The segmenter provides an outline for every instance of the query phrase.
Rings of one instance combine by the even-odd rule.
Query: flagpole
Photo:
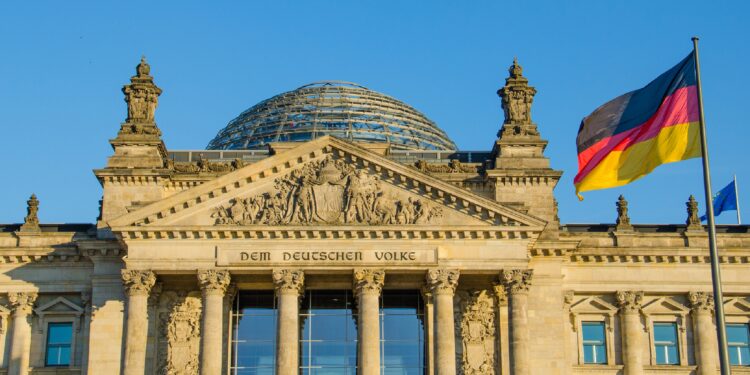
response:
[[[741,217],[739,199],[738,189],[736,177],[736,173],[734,176],[735,198],[736,202],[737,219],[738,225],[741,225]]]
[[[707,209],[708,233],[711,268],[715,313],[716,317],[721,373],[723,375],[730,375],[731,371],[727,348],[726,331],[723,303],[723,297],[721,285],[721,278],[718,253],[716,241],[716,232],[714,218],[714,211],[711,187],[707,142],[703,105],[702,91],[698,51],[698,37],[693,37],[694,57],[696,73],[697,87],[697,91],[699,103],[700,128],[702,159],[705,194]]]

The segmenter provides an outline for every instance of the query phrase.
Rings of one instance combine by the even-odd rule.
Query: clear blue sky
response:
[[[695,193],[704,208],[699,159],[660,167],[656,172],[626,187],[587,193],[585,202],[577,201],[571,181],[577,170],[575,139],[580,119],[608,99],[640,87],[679,61],[691,50],[691,35],[700,35],[706,112],[715,190],[728,183],[736,172],[747,222],[750,218],[750,182],[748,100],[749,25],[750,3],[742,1],[649,1],[498,1],[218,2],[177,1],[171,2],[1,2],[0,9],[0,155],[3,179],[0,185],[0,222],[20,222],[25,214],[25,200],[35,191],[41,200],[40,218],[44,222],[94,222],[101,188],[90,170],[103,167],[111,151],[109,143],[126,114],[120,87],[128,81],[142,53],[147,56],[158,85],[164,90],[156,118],[169,149],[202,149],[231,118],[263,99],[317,80],[348,80],[406,101],[440,125],[463,150],[489,150],[503,118],[495,91],[502,86],[513,56],[517,56],[532,84],[538,89],[532,115],[549,144],[546,154],[564,175],[556,191],[563,223],[613,222],[615,216],[614,201],[621,192],[629,199],[633,223],[676,223],[685,221],[685,199]],[[734,223],[734,211],[720,215],[719,223]]]

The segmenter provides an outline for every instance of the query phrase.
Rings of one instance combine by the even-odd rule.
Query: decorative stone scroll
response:
[[[230,283],[231,279],[229,271],[223,270],[203,270],[198,272],[197,276],[201,289],[205,293],[219,293],[223,295],[226,291]]]
[[[460,274],[458,270],[444,269],[430,269],[426,275],[426,282],[427,286],[433,294],[454,294],[457,286]]]
[[[244,167],[247,164],[241,159],[238,158],[231,161],[212,161],[201,159],[195,162],[176,162],[173,160],[167,160],[167,167],[177,173],[187,174],[210,173],[228,173]]]
[[[34,304],[37,298],[38,294],[35,292],[8,292],[8,301],[14,315],[27,316],[32,313]]]
[[[301,295],[304,290],[304,272],[300,270],[288,269],[275,269],[272,274],[273,282],[277,294],[294,293]]]
[[[458,159],[451,159],[448,164],[434,163],[428,163],[424,160],[419,160],[415,162],[414,167],[421,172],[430,173],[480,173],[483,169],[481,165],[469,165],[461,163]]]
[[[618,291],[615,295],[618,306],[623,313],[630,313],[639,312],[641,308],[644,294],[642,291]]]
[[[508,270],[501,270],[499,277],[500,283],[505,286],[508,293],[512,295],[518,293],[528,293],[530,287],[533,274],[533,270],[529,269],[510,269]]]
[[[714,306],[714,302],[713,293],[707,292],[688,292],[688,300],[692,311],[697,312],[705,312],[713,314],[715,305]]]
[[[495,333],[495,311],[490,293],[485,290],[471,292],[468,298],[462,302],[461,307],[462,314],[460,321],[460,336],[462,340],[462,355],[459,373],[463,375],[491,375],[495,373],[495,357],[494,353]]]
[[[384,283],[385,275],[385,271],[381,269],[376,269],[363,268],[359,269],[355,269],[353,274],[354,286],[354,290],[356,295],[368,293],[373,294],[380,295]]]
[[[157,365],[159,375],[199,375],[199,361],[201,314],[202,308],[200,296],[196,293],[178,292],[170,291],[164,293],[159,304],[159,322],[160,326],[159,333]]]
[[[122,269],[121,273],[123,284],[128,295],[148,295],[150,292],[156,281],[156,276],[154,272],[145,270]]]
[[[264,193],[252,196],[235,198],[228,207],[221,206],[214,208],[212,215],[217,225],[251,225],[255,224],[274,225],[296,224],[301,225],[324,224],[353,224],[372,225],[405,224],[426,224],[435,223],[442,215],[442,208],[424,199],[395,197],[391,193],[389,189],[384,189],[378,176],[371,175],[363,170],[356,170],[342,160],[336,160],[329,154],[322,160],[312,162],[286,176],[275,179],[273,192]]]

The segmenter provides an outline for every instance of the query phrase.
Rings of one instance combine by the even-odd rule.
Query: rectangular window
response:
[[[726,328],[727,332],[728,347],[731,365],[742,366],[750,366],[750,324],[727,324]]]
[[[47,333],[46,353],[45,366],[69,366],[71,358],[72,332],[72,322],[61,322],[59,323],[49,323]]]
[[[677,336],[677,327],[676,323],[668,323],[654,323],[653,328],[654,346],[656,358],[656,364],[661,365],[679,365],[679,356]]]
[[[301,340],[300,345],[300,375],[357,375],[357,313],[355,300],[351,290],[307,290],[302,299],[300,313]]]
[[[582,333],[584,360],[584,364],[607,364],[606,344],[605,331],[605,326],[604,322],[582,322]]]
[[[241,291],[236,298],[232,314],[232,363],[230,373],[238,375],[242,374],[271,375],[275,370],[276,348],[276,325],[277,316],[276,299],[273,291]]]
[[[380,320],[381,336],[381,375],[408,375],[425,373],[425,344],[423,303],[421,293],[416,290],[383,290],[381,300]]]

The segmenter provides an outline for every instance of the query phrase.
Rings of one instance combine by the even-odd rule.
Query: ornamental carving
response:
[[[640,291],[617,291],[616,294],[616,299],[618,306],[623,313],[631,313],[640,311],[642,304],[644,293]]]
[[[703,312],[713,313],[715,308],[713,293],[707,292],[688,292],[688,299],[690,307],[693,311],[698,313]]]
[[[616,230],[632,230],[633,228],[630,222],[628,211],[628,203],[624,196],[620,195],[616,204],[617,209]]]
[[[24,219],[24,222],[20,228],[20,232],[38,232],[41,230],[39,224],[38,214],[39,202],[35,194],[32,194],[27,203],[27,214]]]
[[[481,165],[465,164],[456,159],[451,159],[448,164],[434,163],[428,163],[424,160],[419,160],[415,162],[414,167],[421,172],[430,173],[478,173],[482,171]]]
[[[127,269],[122,269],[121,274],[124,287],[128,295],[148,295],[150,292],[156,281],[156,275],[151,271]]]
[[[158,348],[158,374],[163,375],[199,375],[199,361],[201,310],[201,300],[197,293],[191,293],[170,291],[164,293],[159,305],[159,322],[160,326]]]
[[[14,314],[26,316],[31,314],[33,310],[33,306],[37,298],[38,294],[35,292],[8,292],[8,301]]]
[[[284,269],[273,270],[272,276],[275,289],[278,294],[287,293],[291,293],[302,294],[304,287],[304,272],[300,270]]]
[[[136,68],[136,75],[131,78],[131,83],[123,87],[122,91],[125,95],[125,100],[128,107],[128,115],[126,121],[128,123],[134,123],[138,122],[143,123],[153,123],[155,111],[158,103],[158,97],[163,91],[153,83],[153,78],[150,74],[150,67],[143,56]]]
[[[380,295],[384,283],[385,275],[385,271],[381,269],[355,269],[353,275],[355,295],[358,295],[363,293]]]
[[[223,295],[226,291],[231,279],[229,271],[223,270],[202,270],[197,273],[198,282],[203,293],[219,293]]]
[[[504,285],[509,294],[524,293],[528,293],[530,287],[533,274],[533,270],[529,269],[510,269],[506,270],[501,270],[499,277],[500,283]]]
[[[522,75],[523,70],[515,58],[509,69],[509,76],[506,80],[506,85],[497,92],[500,97],[505,117],[504,125],[501,129],[498,135],[499,137],[518,136],[539,136],[539,133],[531,118],[531,109],[536,89],[528,85],[528,79]]]
[[[702,229],[701,221],[699,217],[698,207],[698,203],[695,199],[693,195],[690,195],[689,199],[686,203],[687,216],[686,223],[688,229]]]
[[[297,224],[301,225],[324,224],[361,224],[366,225],[425,224],[434,223],[442,217],[442,208],[424,199],[409,197],[405,199],[393,196],[389,190],[383,188],[379,177],[369,174],[362,170],[356,170],[342,160],[334,160],[330,154],[323,160],[312,162],[286,176],[275,179],[273,191],[252,196],[234,198],[228,207],[221,206],[214,208],[212,215],[217,225],[251,225],[255,224],[274,225]]]
[[[457,286],[460,274],[458,270],[440,269],[430,269],[426,275],[426,283],[429,289],[435,294],[454,294]]]
[[[468,298],[461,303],[460,335],[462,342],[462,355],[460,369],[460,375],[490,375],[495,373],[494,364],[495,322],[495,311],[492,298],[486,290],[471,292]]]
[[[201,159],[195,162],[176,162],[173,160],[167,160],[167,167],[177,173],[187,174],[210,173],[228,173],[244,167],[247,164],[241,159],[238,158],[231,161],[212,161]]]

